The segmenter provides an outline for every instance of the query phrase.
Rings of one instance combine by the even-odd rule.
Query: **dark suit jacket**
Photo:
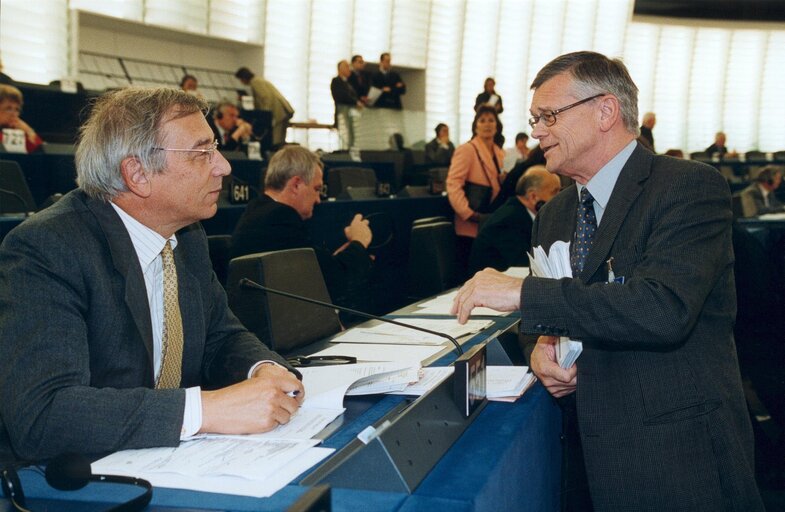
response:
[[[372,76],[371,84],[378,89],[382,89],[385,87],[390,87],[392,91],[382,93],[376,101],[373,106],[379,108],[402,109],[401,96],[406,93],[406,87],[404,83],[399,74],[394,70],[390,70],[385,74],[380,71],[376,71]],[[401,88],[395,86],[399,82],[404,84]]]
[[[447,148],[443,147],[436,137],[426,144],[425,149],[425,162],[428,163],[438,164],[446,166],[449,166],[455,149],[454,144],[450,141]]]
[[[763,510],[754,480],[753,439],[741,384],[733,337],[735,306],[730,196],[726,180],[711,167],[698,163],[653,155],[639,144],[622,170],[602,218],[582,274],[576,279],[555,280],[527,277],[521,291],[521,325],[523,332],[569,336],[583,342],[583,352],[577,362],[576,406],[591,495],[596,510]],[[532,245],[548,248],[557,240],[570,241],[574,231],[578,194],[572,185],[542,207],[533,228]],[[625,284],[607,284],[607,261],[611,256],[616,277],[625,276]]]
[[[77,189],[49,208],[31,218],[7,235],[0,250],[0,456],[9,457],[11,446],[18,457],[37,460],[69,451],[93,455],[123,449],[178,445],[185,401],[185,389],[154,390],[152,329],[144,277],[129,235],[112,206],[100,200],[91,199]],[[244,380],[253,363],[267,359],[287,364],[243,327],[228,308],[226,296],[211,267],[204,230],[197,223],[178,232],[175,254],[184,337],[182,387],[221,387]]]
[[[492,93],[484,92],[478,94],[475,100],[474,110],[477,111],[479,107],[487,103],[490,99]],[[497,111],[499,114],[503,112],[502,96],[495,94],[498,98],[497,103]]]
[[[352,242],[342,251],[335,256],[325,248],[315,246],[309,238],[307,226],[294,208],[275,201],[265,194],[251,201],[239,221],[232,236],[232,258],[250,254],[287,249],[309,247],[314,249],[332,300],[340,305],[360,307],[363,301],[358,302],[354,292],[362,292],[367,286],[367,281],[371,266],[371,260],[365,248],[358,242]]]
[[[766,206],[760,186],[755,182],[743,190],[740,194],[742,204],[742,208],[744,217],[753,217],[767,213],[778,212],[783,212],[784,206],[777,198],[774,191],[770,192],[768,197],[770,205]]]
[[[472,274],[486,267],[490,267],[500,271],[506,270],[512,266],[528,266],[529,262],[527,253],[531,250],[531,236],[533,221],[526,208],[517,197],[512,197],[492,214],[480,227],[477,237],[472,245],[468,271]]]
[[[349,84],[353,87],[358,97],[364,97],[368,95],[371,83],[370,75],[367,71],[358,72],[353,70],[352,73],[348,79]]]

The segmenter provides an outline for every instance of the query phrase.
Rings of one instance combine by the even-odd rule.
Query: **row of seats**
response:
[[[445,191],[448,168],[442,167],[428,169],[422,173],[423,185],[406,185],[398,191],[394,190],[392,183],[379,181],[374,170],[362,167],[334,167],[328,169],[325,174],[326,195],[340,200],[363,199],[369,199],[379,197],[388,197],[394,194],[400,197],[422,197],[432,195],[440,195]]]

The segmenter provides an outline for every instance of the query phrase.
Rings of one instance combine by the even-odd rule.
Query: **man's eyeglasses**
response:
[[[182,149],[172,148],[154,147],[151,149],[156,150],[176,152],[188,152],[205,154],[207,155],[208,163],[211,163],[213,155],[218,148],[219,144],[217,140],[214,140],[211,145],[210,149]]]
[[[549,111],[543,111],[540,115],[536,115],[529,118],[528,122],[532,129],[542,120],[547,127],[553,126],[556,122],[557,118],[556,119],[557,114],[561,113],[570,109],[597,98],[605,95],[605,93],[600,93],[555,110]]]

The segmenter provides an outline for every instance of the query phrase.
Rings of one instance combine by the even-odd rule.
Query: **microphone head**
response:
[[[92,475],[90,464],[87,458],[81,455],[73,453],[66,453],[58,456],[51,460],[47,466],[45,472],[45,476],[47,483],[55,489],[67,491],[81,489],[87,485]]]

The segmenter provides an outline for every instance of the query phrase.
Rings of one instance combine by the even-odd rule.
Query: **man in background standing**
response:
[[[652,130],[656,123],[656,115],[652,112],[648,112],[644,115],[640,129],[640,135],[638,140],[646,147],[654,153],[656,153],[654,144],[654,140]]]
[[[270,111],[272,114],[272,143],[274,147],[279,147],[285,143],[287,129],[289,124],[289,120],[293,117],[294,109],[286,99],[272,83],[260,77],[255,76],[247,67],[240,67],[234,75],[243,85],[250,86],[254,100],[254,109]]]
[[[332,79],[330,87],[331,92],[335,105],[335,125],[338,129],[344,142],[345,149],[351,149],[354,145],[354,117],[358,109],[362,109],[364,105],[360,100],[356,92],[349,82],[349,79],[352,74],[349,64],[346,60],[341,60],[337,67],[338,75]]]
[[[382,90],[381,94],[373,105],[380,108],[386,108],[400,110],[402,109],[401,96],[406,93],[406,86],[398,73],[391,69],[391,58],[390,54],[385,52],[380,57],[379,70],[373,74],[371,84],[376,88]]]

